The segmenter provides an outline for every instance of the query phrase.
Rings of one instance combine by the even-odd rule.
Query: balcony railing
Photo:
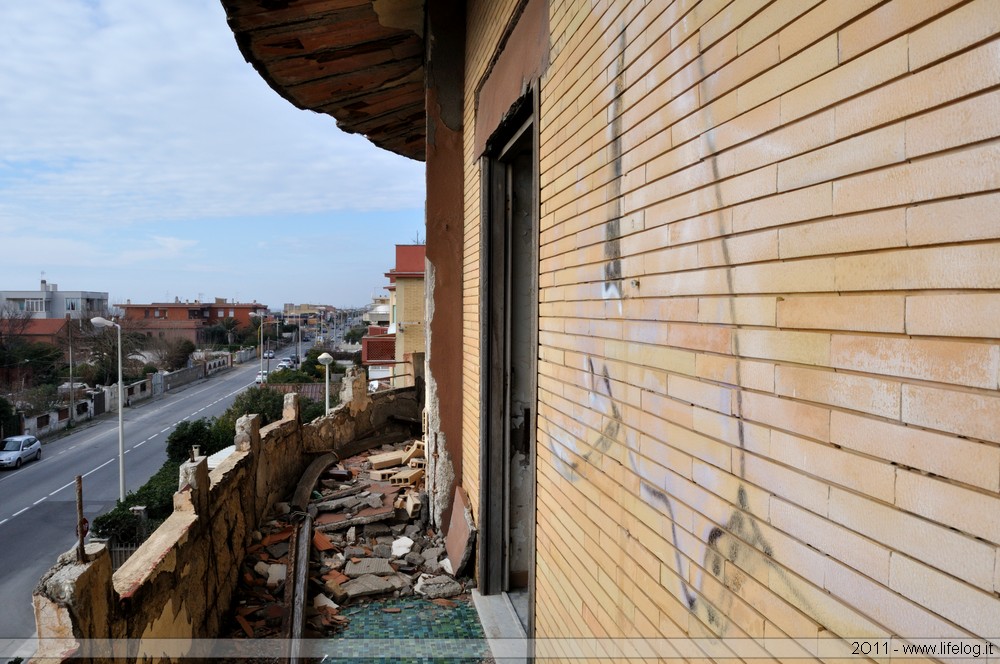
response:
[[[362,365],[385,364],[391,364],[395,362],[395,334],[390,335],[368,336],[362,338]]]

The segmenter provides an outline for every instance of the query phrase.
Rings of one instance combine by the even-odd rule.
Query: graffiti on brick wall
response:
[[[720,518],[708,518],[713,524],[701,537],[703,549],[700,567],[692,565],[684,555],[676,520],[669,472],[660,487],[644,476],[638,452],[624,433],[623,410],[614,393],[612,377],[607,365],[587,355],[583,368],[590,409],[603,414],[605,423],[592,441],[586,440],[579,444],[571,434],[550,428],[549,433],[558,471],[562,477],[575,482],[592,469],[598,472],[604,463],[615,463],[621,455],[608,453],[614,445],[625,445],[629,467],[640,479],[640,496],[647,504],[665,514],[669,521],[680,596],[690,610],[717,635],[724,635],[728,630],[734,602],[749,575],[777,580],[801,608],[806,609],[810,604],[796,588],[796,582],[772,558],[773,550],[750,506],[745,480],[745,433],[742,419],[738,420],[738,467],[734,470],[741,481],[729,502],[734,506]],[[614,176],[609,183],[609,218],[605,225],[602,298],[618,302],[619,316],[622,310],[623,280],[621,256],[622,96],[625,89],[624,70],[625,33],[623,28],[616,45],[618,54],[614,62],[614,98],[611,104],[611,133],[610,156]],[[738,378],[735,388],[737,413],[742,413]],[[709,584],[705,575],[711,575],[716,583]]]

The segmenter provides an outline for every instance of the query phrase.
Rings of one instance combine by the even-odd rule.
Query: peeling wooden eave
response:
[[[362,134],[379,147],[413,159],[424,160],[425,138],[423,0],[221,0],[237,44],[246,60],[276,92],[298,108],[331,115],[343,131]]]

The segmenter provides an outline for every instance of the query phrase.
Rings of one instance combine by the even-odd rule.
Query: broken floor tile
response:
[[[322,608],[339,609],[339,605],[329,598],[322,594],[317,594],[313,600],[313,608]]]
[[[363,558],[357,562],[349,561],[346,566],[344,572],[348,577],[355,578],[372,574],[382,576],[390,575],[396,572],[391,566],[388,559],[382,558]]]
[[[313,532],[313,545],[319,552],[329,551],[335,549],[334,545],[327,536],[320,532]]]
[[[365,575],[352,580],[343,585],[343,589],[349,598],[359,597],[385,593],[393,590],[393,586],[388,581],[381,577],[374,575]]]

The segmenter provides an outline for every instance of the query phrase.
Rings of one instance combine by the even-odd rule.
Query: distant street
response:
[[[60,554],[71,549],[75,543],[75,475],[83,475],[84,516],[90,521],[115,505],[119,491],[117,417],[112,413],[82,424],[74,433],[44,443],[41,461],[29,463],[17,470],[0,471],[0,597],[4,599],[0,619],[0,664],[17,655],[25,656],[18,646],[35,633],[31,594],[41,575],[52,566]],[[220,415],[228,408],[238,393],[253,385],[259,363],[250,362],[151,400],[126,409],[124,415],[127,491],[135,491],[166,461],[165,445],[167,437],[180,421]],[[279,357],[294,352],[290,349],[281,353]]]

